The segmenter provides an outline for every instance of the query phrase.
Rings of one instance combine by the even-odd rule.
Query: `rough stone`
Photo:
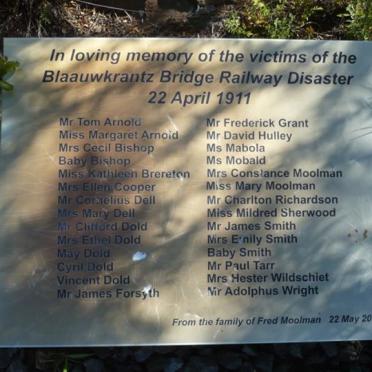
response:
[[[340,354],[340,358],[342,361],[346,361],[350,362],[357,361],[359,358],[360,348],[359,350],[358,344],[350,343],[346,345],[345,345]]]
[[[167,360],[169,359],[165,356],[163,355],[153,355],[152,357],[146,360],[146,365],[147,371],[152,372],[163,372],[167,365]]]
[[[13,357],[16,351],[16,349],[0,349],[0,368],[7,368],[10,364]]]
[[[113,357],[116,360],[120,361],[124,361],[126,360],[133,355],[133,350],[125,347],[123,348],[119,348],[115,349],[115,351]]]
[[[172,346],[158,346],[160,347],[155,347],[153,348],[154,352],[155,352],[159,354],[168,354],[173,353],[176,349],[176,347]]]
[[[322,349],[324,350],[328,357],[332,358],[338,355],[338,349],[337,344],[330,342],[326,342],[321,344]]]
[[[217,359],[219,364],[228,370],[238,370],[242,365],[242,361],[241,354],[240,354],[236,352],[224,352],[219,355],[218,355]]]
[[[304,358],[303,357],[303,354],[301,345],[299,344],[291,344],[288,346],[289,350],[289,354],[293,357],[300,359]]]
[[[6,370],[6,372],[28,372],[29,370],[22,362],[20,359],[17,359],[13,361]]]
[[[104,364],[102,360],[96,358],[92,358],[85,361],[84,364],[86,371],[87,372],[103,372],[104,370]]]
[[[273,371],[273,367],[274,357],[272,354],[260,353],[258,357],[255,358],[254,366],[261,372],[271,372]]]
[[[197,371],[204,372],[218,372],[219,370],[218,365],[214,362],[212,360],[198,356],[191,356],[184,370],[186,372],[193,372]]]
[[[253,357],[257,355],[257,352],[251,347],[247,345],[244,345],[242,349],[242,352],[248,355],[249,356]]]
[[[179,371],[182,367],[184,363],[183,362],[180,358],[178,358],[172,357],[174,358],[170,358],[167,362],[167,364],[164,369],[164,372],[174,372]]]
[[[242,365],[239,369],[238,371],[241,372],[256,372],[256,370],[252,364],[248,361],[244,361]]]
[[[141,363],[147,360],[153,353],[153,352],[152,348],[148,347],[149,348],[140,348],[134,352],[134,356],[136,361],[140,363]]]
[[[279,365],[275,367],[275,372],[289,372],[291,371],[291,367],[289,363],[283,363],[279,364]]]
[[[78,365],[74,366],[71,370],[71,372],[85,372],[85,370],[82,366]]]
[[[115,364],[111,366],[107,370],[107,371],[114,372],[143,372],[143,370],[142,365],[136,362],[127,362],[129,363],[125,363]]]

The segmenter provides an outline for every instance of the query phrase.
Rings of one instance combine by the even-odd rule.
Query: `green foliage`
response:
[[[52,5],[47,1],[42,1],[39,6],[39,12],[38,10],[39,20],[39,25],[43,27],[47,27],[51,25],[52,23],[53,16],[52,13]]]
[[[7,57],[0,56],[0,90],[9,91],[13,90],[13,85],[6,81],[14,74],[14,73],[17,69],[19,67],[19,63],[14,61],[8,61]]]
[[[351,0],[349,5],[346,8],[348,18],[349,16],[347,27],[347,32],[349,36],[354,39],[367,40],[372,40],[372,2],[369,0]]]
[[[236,37],[257,37],[280,38],[291,38],[300,37],[309,38],[313,37],[313,31],[309,21],[312,16],[323,9],[315,2],[311,0],[279,0],[277,1],[251,0],[241,2],[241,17],[238,17],[236,12],[231,13],[225,23],[225,28],[230,35]]]
[[[91,353],[69,352],[64,350],[58,351],[41,350],[37,352],[36,363],[38,368],[42,370],[46,370],[56,372],[67,372],[72,371],[73,367],[82,365],[87,358],[94,357],[95,355]]]
[[[224,24],[226,31],[231,35],[235,37],[242,38],[248,38],[254,36],[252,32],[247,30],[244,26],[241,21],[241,19],[237,12],[233,11],[225,21]]]
[[[304,39],[317,38],[340,38],[371,39],[371,24],[372,0],[366,0],[243,0],[239,0],[238,5],[239,13],[235,10],[230,13],[224,24],[226,32],[231,36],[239,37],[285,38],[300,38]],[[341,17],[336,16],[341,13]]]

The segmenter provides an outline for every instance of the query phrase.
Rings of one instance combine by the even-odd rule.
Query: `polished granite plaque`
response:
[[[372,335],[372,144],[372,44],[368,42],[326,41],[176,39],[5,39],[5,55],[21,64],[11,81],[15,92],[3,94],[3,120],[1,138],[0,205],[0,345],[120,345],[241,343],[369,339]]]

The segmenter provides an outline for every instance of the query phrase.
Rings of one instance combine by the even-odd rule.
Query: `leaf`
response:
[[[10,61],[5,57],[0,56],[0,89],[1,89],[5,91],[12,91],[13,89],[13,85],[5,81],[5,80],[10,78],[15,72],[19,66],[19,63],[15,61]]]
[[[68,372],[68,362],[67,358],[66,358],[64,363],[63,372]]]
[[[8,91],[8,92],[13,90],[13,85],[3,80],[0,80],[0,89],[3,89],[4,91]]]

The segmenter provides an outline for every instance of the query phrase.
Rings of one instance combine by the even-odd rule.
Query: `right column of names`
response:
[[[312,222],[335,218],[340,201],[338,196],[327,192],[322,186],[324,182],[343,177],[343,170],[303,167],[289,167],[272,165],[273,149],[279,148],[285,155],[285,149],[290,147],[297,136],[311,136],[311,121],[305,118],[298,120],[244,117],[236,120],[228,117],[220,119],[210,117],[205,119],[206,159],[206,199],[207,219],[205,227],[205,237],[207,261],[206,281],[208,296],[242,296],[252,298],[283,296],[307,297],[319,295],[332,279],[331,273],[312,269],[311,264],[289,269],[284,257],[296,250],[306,249],[301,233],[302,227]],[[285,251],[286,255],[277,253]]]

